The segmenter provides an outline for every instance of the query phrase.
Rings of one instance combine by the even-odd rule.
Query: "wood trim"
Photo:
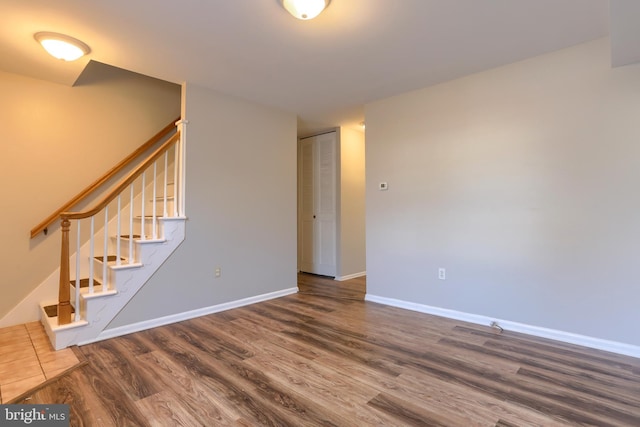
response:
[[[69,201],[55,211],[39,224],[30,231],[30,237],[33,238],[52,224],[59,218],[61,213],[67,211],[77,204],[114,176],[121,171],[137,157],[150,148],[176,128],[175,122],[180,121],[180,116],[166,126],[155,135],[126,157],[108,171],[94,182],[84,189]]]
[[[87,359],[83,352],[76,346],[72,346],[71,349],[77,358],[79,363],[63,371],[48,379],[44,382],[5,402],[2,404],[16,404],[24,399],[29,400],[29,396],[44,388],[54,383],[79,368],[87,365],[88,363]]]
[[[175,133],[170,139],[165,142],[151,155],[126,176],[113,190],[91,209],[81,212],[64,212],[60,213],[60,217],[63,222],[66,220],[77,220],[87,218],[95,215],[101,211],[137,178],[154,162],[159,158],[180,139],[180,133]]]

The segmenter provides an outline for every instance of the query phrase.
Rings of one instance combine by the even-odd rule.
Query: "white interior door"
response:
[[[299,205],[299,270],[306,272],[330,276],[335,276],[336,272],[336,143],[336,134],[334,132],[303,139],[300,143],[299,172],[300,186]]]
[[[314,273],[315,269],[314,264],[314,226],[315,222],[314,199],[314,169],[313,165],[314,161],[314,138],[307,138],[300,141],[299,170],[299,187],[300,185],[299,200],[300,205],[299,214],[299,247],[298,256],[299,270],[305,272]]]

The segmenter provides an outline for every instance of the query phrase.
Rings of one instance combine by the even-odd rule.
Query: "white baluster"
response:
[[[163,192],[163,216],[166,217],[168,216],[167,207],[167,186],[168,164],[168,150],[167,150],[164,155],[164,159]]]
[[[95,216],[92,216],[90,223],[90,246],[89,269],[89,285],[88,292],[92,295],[94,292],[94,260],[95,252],[94,254],[95,241],[94,230]]]
[[[79,307],[80,299],[80,245],[81,237],[80,239],[81,231],[81,221],[77,219],[77,227],[76,250],[76,263],[75,294],[75,312],[74,321],[80,321],[80,311]]]
[[[128,255],[129,260],[129,264],[133,264],[133,232],[134,228],[133,227],[134,205],[134,184],[132,183],[130,187],[130,209],[129,214],[130,212],[129,225],[129,257]]]
[[[141,230],[140,234],[141,236],[141,240],[146,240],[145,231],[145,197],[146,175],[146,169],[142,174],[142,178],[141,209]]]
[[[152,210],[152,233],[153,239],[157,239],[157,221],[156,204],[157,206],[156,199],[157,195],[156,191],[157,185],[157,161],[155,161],[153,165],[153,187]]]
[[[180,120],[178,128],[180,132],[180,142],[179,140],[180,148],[180,188],[179,192],[180,196],[180,216],[186,216],[186,149],[186,134],[188,121],[183,119],[184,120]]]
[[[174,145],[174,163],[173,167],[174,177],[173,181],[174,185],[174,189],[173,193],[174,203],[173,216],[176,217],[178,216],[178,198],[177,194],[178,178],[178,162],[179,156],[178,152],[179,148],[179,144],[177,141]]]
[[[121,246],[120,248],[121,242],[121,194],[119,194],[117,198],[117,214],[116,218],[117,222],[116,248],[116,265],[120,266],[121,264],[120,257],[121,259]]]
[[[103,272],[102,277],[103,281],[102,286],[103,286],[102,290],[103,292],[107,291],[108,286],[107,283],[107,277],[108,255],[108,212],[109,208],[108,205],[105,208],[104,230],[103,259]]]
[[[183,167],[182,162],[182,154],[183,156],[182,148],[182,144],[178,141],[178,153],[177,164],[178,172],[177,181],[174,187],[174,191],[178,205],[178,212],[179,216],[183,216],[182,208],[183,192],[182,184],[184,177]]]

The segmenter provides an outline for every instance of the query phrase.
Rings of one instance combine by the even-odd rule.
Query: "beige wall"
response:
[[[0,72],[0,117],[3,153],[0,157],[0,181],[3,195],[0,199],[2,222],[0,257],[3,267],[0,272],[0,319],[54,270],[59,262],[60,238],[58,226],[54,226],[48,236],[41,235],[30,241],[29,230],[180,114],[180,86],[145,77],[94,62],[82,77],[79,86],[69,87],[8,73]]]
[[[365,242],[365,138],[364,133],[348,128],[339,128],[340,164],[340,200],[338,260],[338,267],[337,276],[342,277],[356,275],[366,272]]]
[[[221,94],[197,85],[186,84],[184,105],[187,122],[187,143],[186,212],[188,217],[185,241],[113,321],[109,328],[118,327],[296,287],[296,115]],[[215,267],[221,267],[221,277],[214,278]]]
[[[424,89],[367,104],[367,280],[369,294],[490,317],[639,346],[640,254],[640,143],[640,69],[637,65],[611,69],[608,40],[603,39]],[[436,278],[439,266],[448,269],[445,282]],[[389,191],[379,192],[376,187],[379,181],[389,182]]]

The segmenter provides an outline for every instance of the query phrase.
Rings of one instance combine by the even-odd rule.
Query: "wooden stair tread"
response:
[[[89,278],[83,278],[79,280],[80,284],[80,288],[88,288],[89,286]],[[98,281],[94,279],[94,286],[101,286],[102,284]],[[70,280],[70,284],[75,287],[76,283],[76,281],[74,280]]]
[[[58,305],[50,305],[44,307],[44,310],[48,318],[49,317],[56,317],[58,312]],[[71,307],[71,313],[73,314],[76,312],[72,304]]]
[[[160,237],[159,237],[155,239],[151,236],[149,235],[145,235],[143,240],[142,235],[136,234],[135,233],[132,237],[129,235],[122,235],[120,236],[122,240],[128,240],[132,238],[134,240],[144,241],[155,240],[164,240]],[[116,238],[116,236],[112,236],[112,240]]]
[[[114,262],[117,260],[117,256],[115,255],[108,255],[107,258],[107,262]],[[94,258],[99,261],[103,262],[104,260],[104,256],[95,256]],[[120,261],[125,261],[125,259],[121,257],[120,256]]]

